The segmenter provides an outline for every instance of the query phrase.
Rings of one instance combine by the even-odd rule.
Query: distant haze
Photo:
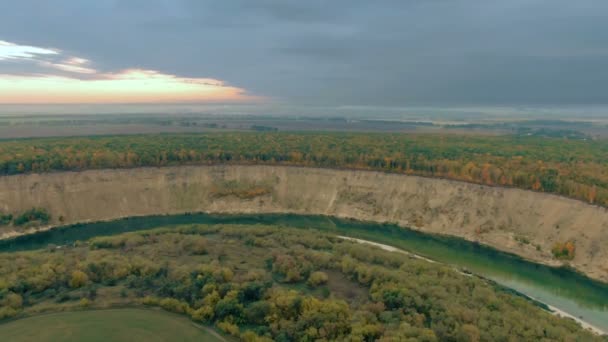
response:
[[[102,104],[36,105],[0,105],[0,118],[17,117],[24,115],[44,116],[49,115],[64,115],[129,114],[146,116],[163,115],[181,117],[192,115],[227,117],[234,116],[303,117],[332,117],[378,119],[432,122],[449,122],[454,121],[475,123],[481,120],[500,121],[531,119],[560,119],[594,121],[608,124],[608,106],[599,105],[525,106],[342,106],[324,105],[314,106],[310,105],[264,104],[256,104]]]

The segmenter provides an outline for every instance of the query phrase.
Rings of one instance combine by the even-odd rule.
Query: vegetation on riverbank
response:
[[[608,205],[608,179],[607,166],[608,144],[604,141],[574,140],[529,136],[479,136],[352,133],[291,133],[263,132],[257,133],[234,132],[213,134],[182,134],[32,139],[0,141],[0,174],[6,175],[35,172],[191,164],[242,163],[276,164],[380,170],[425,176],[440,177],[489,185],[509,186],[558,194],[602,205]]]
[[[119,305],[148,305],[190,316],[193,320],[215,325],[225,332],[249,341],[272,339],[281,341],[321,339],[388,340],[398,336],[421,340],[485,341],[532,340],[603,340],[583,330],[574,322],[555,317],[523,299],[504,292],[480,279],[463,275],[448,267],[354,243],[317,231],[307,231],[275,226],[187,225],[96,238],[70,246],[54,247],[44,250],[0,254],[0,312],[3,317],[31,315],[41,312]]]
[[[14,215],[11,213],[5,214],[0,212],[0,226],[7,225],[21,226],[42,225],[47,224],[51,218],[51,216],[45,208],[32,208],[24,212]]]

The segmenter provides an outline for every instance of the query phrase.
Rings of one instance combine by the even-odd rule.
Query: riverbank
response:
[[[458,238],[424,233],[395,225],[356,221],[332,217],[288,214],[199,214],[138,217],[133,217],[117,221],[82,224],[50,230],[31,235],[25,235],[16,239],[0,241],[0,251],[5,252],[30,250],[70,245],[98,236],[109,236],[128,232],[145,230],[169,226],[199,224],[224,224],[248,226],[258,224],[320,230],[331,234],[370,241],[413,253],[420,256],[470,272],[490,280],[507,290],[512,289],[515,294],[522,294],[539,302],[545,303],[586,321],[603,330],[608,330],[608,285],[597,282],[569,269],[548,267],[529,262],[514,255]]]
[[[593,278],[608,282],[608,249],[601,247],[608,245],[608,213],[606,209],[558,196],[515,189],[489,187],[453,181],[367,171],[338,170],[271,166],[223,166],[219,165],[65,172],[0,177],[0,211],[18,214],[34,207],[47,208],[52,219],[48,228],[82,222],[111,220],[124,217],[193,212],[224,213],[287,213],[324,215],[376,222],[390,222],[425,232],[459,237],[518,255],[532,261],[553,266],[563,265],[550,252],[554,244],[573,240],[576,250],[575,257],[567,264]],[[16,229],[10,226],[0,227],[0,236],[6,238],[32,232],[35,228]]]
[[[591,331],[599,335],[607,335],[608,331],[602,329],[595,326],[590,323],[572,315],[556,307],[540,301],[533,297],[527,296],[531,299],[539,302],[547,306],[550,312],[557,316],[571,319],[575,321],[580,324],[583,328]],[[339,238],[360,243],[374,246],[390,252],[395,252],[404,254],[433,263],[436,263],[436,261],[407,251],[396,248],[392,246],[371,241],[362,239],[355,238],[344,236],[338,236]],[[466,274],[468,273],[461,272],[461,274]]]

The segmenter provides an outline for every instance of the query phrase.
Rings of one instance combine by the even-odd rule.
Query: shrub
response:
[[[11,292],[9,292],[2,301],[0,301],[1,306],[4,306],[17,310],[23,307],[23,301],[22,297],[18,294]]]
[[[242,285],[241,296],[242,300],[246,302],[251,302],[256,301],[262,299],[264,292],[266,288],[264,284],[260,282],[249,282]]]
[[[13,222],[15,226],[21,226],[31,222],[40,222],[41,224],[45,224],[49,222],[50,218],[50,214],[43,208],[33,208],[29,210],[16,217]]]
[[[273,340],[269,338],[257,335],[256,333],[250,330],[248,330],[240,335],[240,339],[243,341],[248,342],[270,342]]]
[[[286,275],[284,281],[288,283],[295,283],[300,281],[302,277],[301,276],[300,272],[296,269],[291,269],[289,270],[288,270]]]
[[[197,255],[202,255],[207,253],[207,246],[206,239],[202,237],[198,236],[192,236],[187,242],[186,247],[192,254]]]
[[[214,315],[214,308],[208,305],[203,305],[203,306],[191,312],[191,318],[196,321],[207,322],[211,321],[213,319]]]
[[[516,237],[515,235],[515,240],[520,244],[529,244],[530,242],[529,238],[525,237],[526,236],[521,236],[517,235]]]
[[[567,260],[571,260],[574,259],[575,255],[575,246],[573,241],[568,241],[564,243],[558,242],[554,245],[551,251],[552,251],[553,256],[557,259]]]
[[[222,321],[222,322],[217,323],[217,327],[222,331],[233,336],[238,336],[240,335],[240,331],[237,325],[231,323],[226,321]]]
[[[188,306],[187,304],[176,299],[172,298],[163,298],[159,303],[160,307],[161,307],[166,310],[169,311],[177,313],[183,313],[187,312]]]
[[[17,315],[17,311],[14,309],[10,307],[0,307],[0,320],[8,318],[11,318]]]
[[[211,191],[212,196],[220,198],[221,197],[235,196],[240,199],[252,199],[256,197],[263,196],[272,193],[273,188],[270,184],[264,183],[254,183],[231,181],[227,181],[222,183],[217,184]]]
[[[69,294],[64,292],[65,293],[59,293],[55,298],[55,302],[58,303],[63,303],[69,301],[73,299]]]
[[[88,276],[83,272],[79,270],[77,270],[72,272],[70,283],[70,287],[74,288],[78,288],[83,286],[87,284],[89,280]]]
[[[256,324],[260,325],[264,323],[266,317],[271,311],[271,306],[269,302],[263,301],[258,301],[249,305],[245,310],[244,314],[247,321]]]
[[[320,285],[324,284],[328,281],[328,277],[326,273],[318,271],[317,272],[313,272],[309,277],[307,282],[309,286],[316,287]]]
[[[229,282],[233,279],[234,275],[234,274],[231,269],[223,267],[222,268],[214,271],[213,274],[214,279],[219,282],[223,282],[225,283]]]
[[[150,296],[147,296],[142,299],[142,304],[150,306],[154,306],[159,305],[159,298]]]
[[[97,248],[101,249],[106,248],[124,248],[122,247],[131,248],[144,244],[148,241],[142,235],[134,233],[128,233],[121,235],[117,236],[113,236],[95,237],[89,241],[89,245],[93,248]]]
[[[86,307],[90,306],[90,300],[86,298],[81,298],[83,299],[80,299],[79,305],[82,307]]]
[[[239,318],[242,316],[243,308],[242,304],[239,303],[237,299],[229,298],[224,298],[217,303],[215,307],[215,316],[219,319],[223,319],[229,316],[236,317],[234,318]]]
[[[13,218],[13,215],[11,214],[6,214],[0,213],[0,225],[6,225],[10,224]]]

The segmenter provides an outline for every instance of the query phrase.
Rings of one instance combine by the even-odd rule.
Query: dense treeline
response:
[[[40,312],[120,305],[149,305],[188,315],[195,321],[214,325],[226,333],[248,341],[310,341],[314,340],[383,341],[597,341],[606,340],[585,331],[573,321],[555,317],[524,299],[502,291],[483,280],[459,273],[449,267],[347,241],[313,230],[307,231],[268,226],[210,226],[196,225],[165,228],[93,239],[73,246],[52,247],[37,251],[0,254],[0,317],[5,318],[35,314]]]
[[[379,134],[348,133],[233,133],[189,135],[150,135],[74,138],[31,139],[0,142],[0,174],[8,175],[31,172],[43,172],[55,170],[73,170],[190,164],[243,163],[277,164],[382,170],[417,175],[439,177],[491,185],[509,186],[559,194],[606,206],[608,202],[608,143],[604,141],[585,141],[536,137]]]

